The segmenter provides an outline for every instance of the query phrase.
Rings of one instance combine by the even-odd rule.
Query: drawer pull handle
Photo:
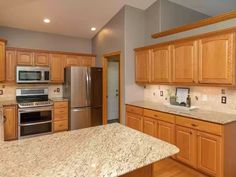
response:
[[[199,125],[193,124],[192,125],[193,127],[197,127]]]
[[[155,114],[154,117],[158,117],[159,116]]]

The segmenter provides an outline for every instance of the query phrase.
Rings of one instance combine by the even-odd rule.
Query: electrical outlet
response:
[[[226,104],[227,102],[227,97],[226,96],[222,96],[221,98],[221,102],[222,104]]]
[[[58,94],[60,92],[60,88],[59,88],[56,89]]]
[[[160,96],[163,97],[163,91],[160,91]]]
[[[3,90],[0,90],[0,95],[3,95]]]
[[[155,93],[155,92],[153,92],[153,96],[157,95]]]

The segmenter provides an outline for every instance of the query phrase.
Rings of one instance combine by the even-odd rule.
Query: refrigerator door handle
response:
[[[93,108],[89,107],[84,107],[86,108],[81,108],[73,109],[70,111],[76,112],[80,112],[85,110],[85,109],[89,110]]]
[[[88,86],[89,78],[88,74],[88,70],[86,68],[86,84],[85,82],[86,88],[86,105],[90,105],[88,101],[88,88],[89,90]]]
[[[91,93],[92,91],[91,88],[92,90],[91,85],[91,70],[92,69],[88,68],[88,102],[90,106],[91,104]]]

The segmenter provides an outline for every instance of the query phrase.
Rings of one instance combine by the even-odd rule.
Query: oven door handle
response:
[[[42,108],[38,107],[36,108],[28,108],[18,109],[19,113],[36,112],[41,111],[53,111],[53,107]]]
[[[37,125],[41,124],[52,123],[52,121],[45,121],[41,122],[33,123],[23,124],[19,124],[19,126],[28,126]]]

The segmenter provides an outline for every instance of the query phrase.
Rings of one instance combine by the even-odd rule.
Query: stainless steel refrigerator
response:
[[[70,108],[69,113],[69,129],[72,130],[83,128],[100,125],[102,124],[102,68],[88,67],[69,67],[65,69],[65,82],[63,88],[63,97],[68,99]]]

